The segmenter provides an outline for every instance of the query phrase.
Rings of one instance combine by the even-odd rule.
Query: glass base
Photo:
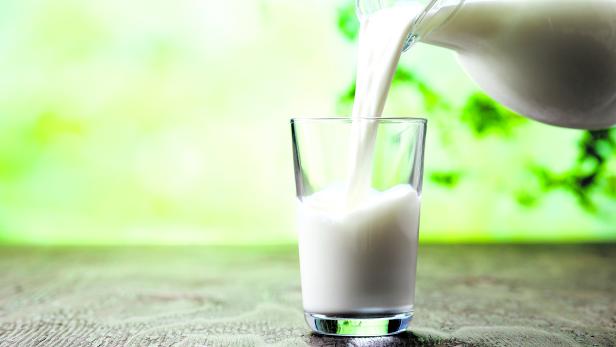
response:
[[[386,315],[354,316],[331,316],[305,312],[305,318],[308,324],[313,331],[320,334],[334,336],[365,337],[386,336],[401,333],[407,329],[413,317],[413,312]]]

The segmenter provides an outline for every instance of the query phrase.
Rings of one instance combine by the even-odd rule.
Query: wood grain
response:
[[[303,321],[297,253],[294,247],[232,248],[0,248],[0,346],[307,346],[446,346],[465,345],[488,346],[570,346],[580,345],[615,346],[616,339],[616,245],[597,246],[423,246],[420,251],[416,311],[416,317],[410,332],[394,337],[367,339],[329,338],[311,334]]]

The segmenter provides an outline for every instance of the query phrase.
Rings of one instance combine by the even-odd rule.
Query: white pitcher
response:
[[[545,123],[564,127],[584,129],[603,129],[616,125],[616,0],[429,0],[422,12],[416,15],[409,38],[409,45],[416,41],[452,49],[458,53],[460,62],[472,79],[493,98],[518,113]],[[369,15],[384,7],[409,5],[418,1],[390,0],[357,0],[358,15],[363,16]]]

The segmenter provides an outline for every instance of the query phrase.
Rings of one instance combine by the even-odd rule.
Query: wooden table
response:
[[[195,247],[187,248],[0,248],[0,346],[257,346],[266,345],[289,346],[387,346],[452,345],[518,346],[583,345],[614,346],[616,342],[616,245],[589,246],[422,246],[419,257],[416,315],[411,332],[394,337],[366,339],[330,338],[311,334],[303,321],[297,254],[295,247],[229,248]]]

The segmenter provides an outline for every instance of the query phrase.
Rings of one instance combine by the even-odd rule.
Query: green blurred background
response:
[[[113,0],[2,0],[0,8],[0,243],[47,244],[267,244],[296,242],[293,224],[294,192],[288,119],[292,116],[350,114],[355,62],[356,23],[352,1],[224,0],[127,1]],[[559,242],[616,240],[616,130],[590,132],[561,129],[529,121],[501,107],[479,91],[458,66],[454,53],[420,44],[403,58],[385,114],[426,116],[430,121],[421,233],[423,242]]]

